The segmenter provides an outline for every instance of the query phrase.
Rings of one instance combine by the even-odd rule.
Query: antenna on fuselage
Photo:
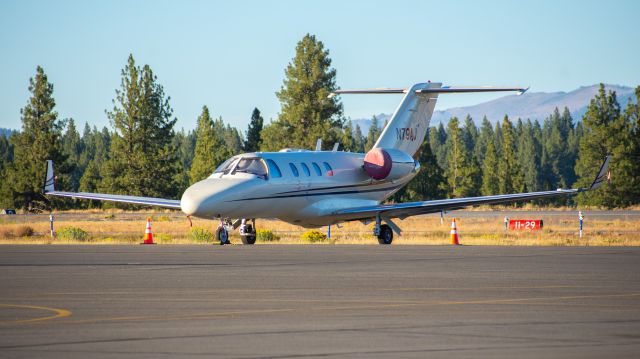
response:
[[[322,147],[322,140],[323,139],[319,138],[317,140],[315,151],[321,151]]]
[[[338,143],[340,142],[336,142],[333,147],[332,152],[337,152],[340,144]]]

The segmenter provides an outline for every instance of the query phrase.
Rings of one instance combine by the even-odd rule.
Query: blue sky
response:
[[[640,85],[640,44],[637,27],[640,1],[384,1],[30,1],[6,0],[0,3],[0,127],[20,128],[20,107],[26,105],[28,80],[41,64],[53,83],[58,112],[63,118],[72,117],[83,127],[84,121],[100,127],[109,124],[104,109],[109,109],[128,55],[132,52],[138,64],[150,64],[169,96],[180,128],[193,129],[202,106],[206,104],[215,115],[244,130],[253,108],[258,107],[267,119],[277,117],[280,107],[275,94],[282,84],[284,69],[293,56],[296,43],[307,33],[315,34],[330,51],[340,88],[397,87],[427,80],[440,81],[450,85],[529,85],[532,91],[569,91],[581,86],[601,82],[631,86]],[[398,96],[344,96],[345,115],[355,118],[369,117],[373,114],[393,111],[399,100]],[[443,95],[437,104],[438,109],[474,104],[496,97],[496,95]]]

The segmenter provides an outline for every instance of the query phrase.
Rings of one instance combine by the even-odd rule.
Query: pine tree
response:
[[[502,128],[500,122],[496,122],[496,124],[494,130],[494,143],[497,152],[498,158],[502,158],[503,144],[503,137]]]
[[[9,169],[13,162],[13,146],[9,140],[4,134],[0,134],[0,178],[7,179]],[[9,207],[13,206],[10,182],[3,179],[0,183],[0,207]]]
[[[458,119],[455,117],[450,119],[448,126],[447,137],[447,147],[449,151],[447,158],[448,165],[445,171],[451,196],[456,198],[474,196],[479,192],[481,179],[479,169],[471,153],[468,151],[464,142],[463,132],[458,126]]]
[[[352,124],[350,119],[349,121],[347,121],[344,127],[342,135],[342,138],[340,142],[342,146],[343,151],[351,152],[355,152],[357,150],[356,147],[355,140],[353,136],[352,129]]]
[[[518,162],[522,170],[524,185],[524,191],[540,191],[540,164],[541,146],[537,141],[534,132],[533,125],[529,119],[526,123],[522,125],[522,129],[518,139],[517,152],[517,156]]]
[[[499,178],[499,190],[501,194],[506,194],[520,192],[524,191],[524,183],[521,169],[516,156],[517,152],[516,143],[516,132],[508,116],[505,116],[502,123],[502,127],[501,131],[502,135],[502,149],[497,169]]]
[[[281,112],[278,119],[267,126],[262,134],[263,143],[262,148],[268,150],[277,150],[284,147],[309,148],[315,148],[317,138],[321,138],[325,144],[333,144],[339,140],[335,137],[338,131],[331,131],[336,128],[341,129],[343,121],[342,117],[343,109],[338,97],[327,98],[329,94],[337,89],[336,80],[336,70],[332,68],[328,50],[325,49],[324,44],[308,33],[296,46],[296,54],[285,70],[285,78],[280,91],[276,93],[281,105]]]
[[[190,131],[186,132],[183,128],[180,131],[176,132],[171,146],[177,150],[180,165],[180,169],[176,175],[176,181],[178,188],[178,193],[183,193],[190,184],[189,172],[193,161],[195,149],[195,135],[194,131]]]
[[[264,121],[258,108],[254,108],[251,116],[251,120],[248,126],[245,144],[244,145],[244,152],[255,152],[259,151],[261,142],[261,137],[260,137],[263,126]]]
[[[474,151],[478,137],[478,131],[476,126],[473,120],[470,115],[466,115],[463,131],[463,136],[466,149],[468,153],[474,154]]]
[[[420,164],[420,172],[404,187],[393,197],[396,202],[419,201],[434,199],[440,199],[447,195],[446,182],[444,178],[442,169],[439,166],[435,157],[431,151],[431,147],[426,139],[425,139],[417,159]]]
[[[484,161],[484,156],[486,152],[488,143],[493,141],[494,134],[492,126],[486,116],[484,116],[482,122],[481,126],[474,149],[474,156],[481,167]]]
[[[85,169],[80,180],[79,191],[84,192],[98,192],[103,179],[101,171],[102,167],[109,157],[111,139],[111,135],[105,126],[100,132],[95,126],[92,130],[87,124],[83,133],[83,140],[85,148],[81,157],[82,161],[86,161]],[[91,208],[97,208],[102,207],[103,203],[96,201],[91,201],[86,205]]]
[[[447,153],[448,153],[446,145],[447,141],[447,134],[441,121],[435,131],[429,131],[431,149],[435,156],[440,167],[446,172],[448,168],[447,157]]]
[[[364,153],[365,141],[360,127],[357,123],[354,130],[354,152],[360,153]]]
[[[488,141],[484,157],[482,172],[482,181],[481,192],[483,196],[499,194],[500,190],[499,185],[500,179],[496,170],[498,167],[499,159],[493,137]]]
[[[365,147],[365,152],[366,152],[370,151],[381,133],[381,130],[378,125],[378,120],[376,116],[374,115],[371,120],[371,125],[369,128],[366,140]]]
[[[632,202],[630,193],[634,193],[633,182],[633,164],[631,158],[632,129],[629,122],[620,112],[620,107],[617,101],[615,92],[605,92],[604,84],[601,84],[597,95],[592,99],[582,120],[585,133],[580,142],[579,158],[576,164],[576,172],[579,178],[576,184],[581,187],[589,187],[604,157],[609,154],[613,155],[610,167],[610,171],[613,185],[605,185],[596,191],[590,191],[582,193],[578,196],[578,204],[585,205],[603,206],[609,208],[629,206]]]
[[[172,110],[169,104],[169,98],[165,96],[163,87],[157,82],[157,78],[149,66],[137,67],[131,54],[122,72],[121,86],[116,91],[113,110],[106,112],[114,129],[109,158],[101,168],[102,182],[99,189],[109,192],[154,197],[170,198],[178,195],[175,180],[176,174],[180,169],[175,149],[171,147],[174,134],[173,127],[176,121],[172,116]]]
[[[226,146],[224,142],[216,131],[207,106],[203,106],[202,112],[198,119],[198,124],[196,130],[196,139],[195,152],[189,175],[191,184],[204,179],[211,175],[217,166],[232,155],[230,148]]]
[[[218,135],[224,145],[226,152],[231,155],[235,155],[241,153],[243,148],[243,141],[240,133],[236,128],[224,123],[222,117],[218,117],[213,123],[214,133]]]
[[[632,139],[630,159],[632,165],[631,174],[631,187],[635,190],[630,195],[632,204],[640,204],[640,86],[635,87],[635,96],[636,102],[634,103],[630,100],[625,111],[625,116],[632,129],[632,134],[631,139]]]
[[[73,191],[77,191],[79,187],[79,184],[84,168],[80,166],[80,158],[81,154],[84,150],[84,146],[82,142],[79,134],[76,129],[74,120],[71,117],[67,122],[67,129],[62,138],[62,144],[63,152],[67,157],[71,167],[70,188]]]
[[[566,106],[561,116],[560,111],[556,108],[551,116],[545,120],[543,130],[545,135],[543,155],[542,161],[545,175],[543,180],[545,189],[554,189],[559,187],[566,188],[571,186],[575,180],[575,173],[573,168],[576,158],[576,154],[572,152],[570,141],[573,131],[573,121],[569,111]]]
[[[41,193],[45,174],[45,161],[50,159],[54,161],[57,176],[56,185],[60,188],[66,188],[68,184],[68,175],[71,170],[67,163],[67,157],[63,154],[61,137],[64,126],[64,121],[58,119],[58,115],[55,109],[55,101],[53,97],[53,84],[49,82],[47,76],[42,68],[38,65],[35,78],[30,79],[29,90],[31,96],[26,106],[21,110],[22,120],[22,131],[11,136],[11,141],[14,147],[14,162],[9,171],[7,180],[11,187],[10,191],[15,205],[28,210],[40,210],[46,208],[46,201]],[[54,206],[61,205],[61,201],[52,201]]]

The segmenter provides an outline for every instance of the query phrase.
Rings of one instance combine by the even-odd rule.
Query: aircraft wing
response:
[[[384,205],[357,207],[337,211],[332,214],[342,220],[352,220],[369,219],[378,216],[389,218],[398,218],[403,219],[410,216],[439,212],[445,210],[452,210],[461,209],[466,207],[487,204],[497,204],[536,199],[552,197],[563,195],[571,195],[590,190],[600,187],[607,178],[608,168],[611,156],[606,156],[595,179],[588,188],[566,189],[560,189],[552,191],[546,191],[475,197],[460,198],[403,203]]]
[[[47,169],[43,191],[44,195],[86,199],[134,204],[149,206],[154,206],[175,209],[181,209],[180,200],[165,199],[161,198],[121,195],[80,192],[70,192],[56,191],[54,185],[55,179],[53,169],[53,160],[47,160]]]

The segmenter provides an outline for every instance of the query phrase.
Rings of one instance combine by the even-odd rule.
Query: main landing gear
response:
[[[376,235],[378,239],[378,243],[384,245],[388,245],[392,243],[393,239],[393,230],[389,225],[385,224],[381,224],[381,220],[380,216],[376,216],[376,222],[374,228],[374,235]]]
[[[256,238],[255,219],[251,219],[251,223],[249,224],[245,223],[248,221],[246,219],[242,219],[239,231],[241,238],[243,244],[247,245],[251,245],[255,244]]]
[[[247,219],[243,219],[237,220],[232,223],[229,219],[223,220],[221,219],[219,224],[215,232],[215,239],[221,244],[219,245],[232,244],[229,240],[229,230],[235,229],[239,227],[240,236],[243,244],[250,245],[255,244],[256,238],[255,219],[250,219],[250,223],[246,223],[249,221]]]

